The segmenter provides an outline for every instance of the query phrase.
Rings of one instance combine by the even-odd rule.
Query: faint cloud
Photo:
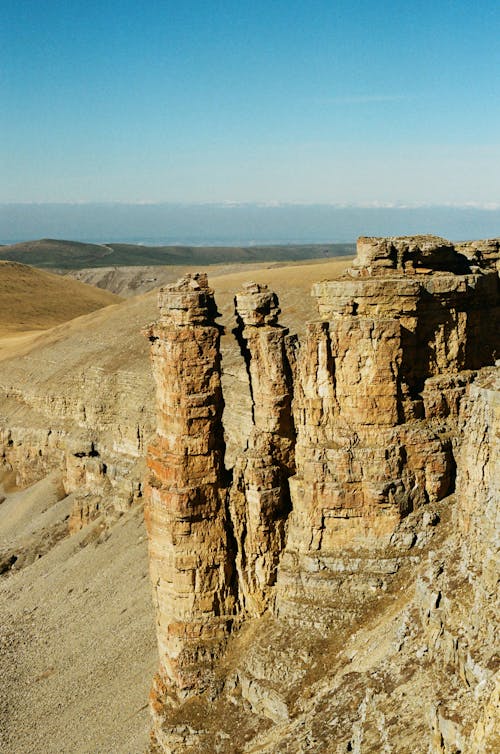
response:
[[[375,95],[357,95],[337,96],[321,98],[315,101],[319,104],[360,104],[383,103],[406,101],[411,99],[411,97],[404,95]]]

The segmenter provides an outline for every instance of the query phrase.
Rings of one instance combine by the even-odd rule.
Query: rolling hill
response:
[[[355,253],[355,244],[323,244],[255,246],[239,246],[235,247],[215,246],[210,247],[173,245],[167,246],[150,246],[120,243],[96,244],[54,239],[41,239],[0,247],[0,257],[5,260],[14,261],[43,268],[63,270],[114,266],[181,265],[197,264],[208,265],[225,263],[269,261],[287,261],[334,257]]]
[[[119,303],[121,299],[110,292],[91,286],[68,277],[64,277],[15,262],[0,261],[0,335],[36,330],[43,330],[109,305]]]

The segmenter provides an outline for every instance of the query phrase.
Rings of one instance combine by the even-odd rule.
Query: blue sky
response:
[[[0,39],[0,202],[76,202],[80,201],[177,202],[237,201],[371,204],[400,203],[500,205],[500,4],[490,1],[387,2],[306,0],[235,2],[186,0],[182,1],[2,0]]]

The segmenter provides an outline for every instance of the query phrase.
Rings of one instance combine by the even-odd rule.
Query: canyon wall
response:
[[[414,615],[415,631],[433,662],[414,689],[418,697],[432,673],[438,677],[456,640],[451,569],[433,564],[433,549],[448,536],[461,541],[461,582],[466,593],[476,567],[482,587],[476,612],[478,627],[487,625],[497,571],[493,530],[498,494],[494,489],[495,408],[494,363],[499,353],[498,244],[454,245],[443,239],[426,236],[388,239],[361,238],[352,268],[341,278],[313,286],[319,317],[310,323],[300,345],[279,322],[278,297],[264,286],[249,283],[235,298],[236,336],[246,365],[252,405],[250,432],[231,472],[224,468],[219,336],[214,299],[205,276],[187,277],[160,292],[160,320],[149,329],[158,406],[157,436],[148,453],[146,515],[161,667],[152,691],[153,733],[152,752],[412,751],[423,732],[429,752],[460,752],[460,740],[493,741],[490,717],[483,703],[486,687],[494,704],[489,656],[473,703],[459,684],[446,695],[451,705],[467,695],[463,725],[430,701],[425,715],[414,706],[417,719],[405,737],[397,718],[391,727],[359,733],[359,716],[390,714],[380,690],[379,712],[373,697],[360,699],[357,685],[347,690],[346,703],[358,698],[358,719],[339,707],[335,743],[311,728],[321,691],[317,668],[327,655],[333,667],[345,659],[338,637],[346,644],[361,630],[370,631],[399,599],[399,590],[408,597],[400,635],[408,636],[408,615]],[[480,669],[487,635],[471,627],[470,640]],[[382,659],[393,673],[398,661],[387,651]],[[441,597],[434,596],[435,583],[442,581]],[[310,731],[297,737],[298,722]],[[466,672],[455,658],[457,677]],[[363,679],[372,688],[373,675]]]

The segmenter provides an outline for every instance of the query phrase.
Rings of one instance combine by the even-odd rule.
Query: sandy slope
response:
[[[72,279],[63,277],[24,265],[0,260],[0,335],[46,329],[79,316],[114,303],[118,303],[120,299],[109,292],[101,290]]]
[[[25,491],[8,490],[0,507],[0,545],[19,555],[19,565],[0,579],[0,752],[17,754],[141,754],[147,744],[149,721],[146,707],[149,687],[157,662],[147,563],[147,548],[141,510],[137,508],[122,517],[106,532],[97,521],[70,538],[59,538],[72,500],[63,498],[57,473],[53,474]],[[0,384],[47,394],[72,395],[72,380],[91,365],[113,375],[125,371],[133,376],[134,394],[117,398],[120,421],[132,420],[131,404],[151,401],[152,389],[147,342],[139,331],[156,317],[156,296],[153,292],[72,320],[35,336],[10,338],[0,368]],[[225,338],[226,355],[232,350],[232,299],[240,284],[250,279],[269,284],[280,294],[283,324],[303,330],[305,319],[315,313],[309,290],[313,281],[337,275],[347,264],[346,258],[321,264],[236,272],[211,279],[227,331]],[[10,420],[10,406],[3,405],[0,412]]]
[[[135,509],[100,538],[99,523],[88,527],[72,537],[61,540],[48,553],[25,568],[0,581],[0,635],[1,649],[0,672],[0,750],[6,754],[139,754],[147,745],[149,721],[146,707],[149,687],[156,662],[156,651],[148,577],[145,535],[141,509]],[[9,497],[0,507],[0,530],[11,528],[15,507],[22,507],[24,521],[46,505],[60,507],[63,501],[50,504],[51,497],[47,483],[42,482],[16,498],[16,506],[9,505]]]

